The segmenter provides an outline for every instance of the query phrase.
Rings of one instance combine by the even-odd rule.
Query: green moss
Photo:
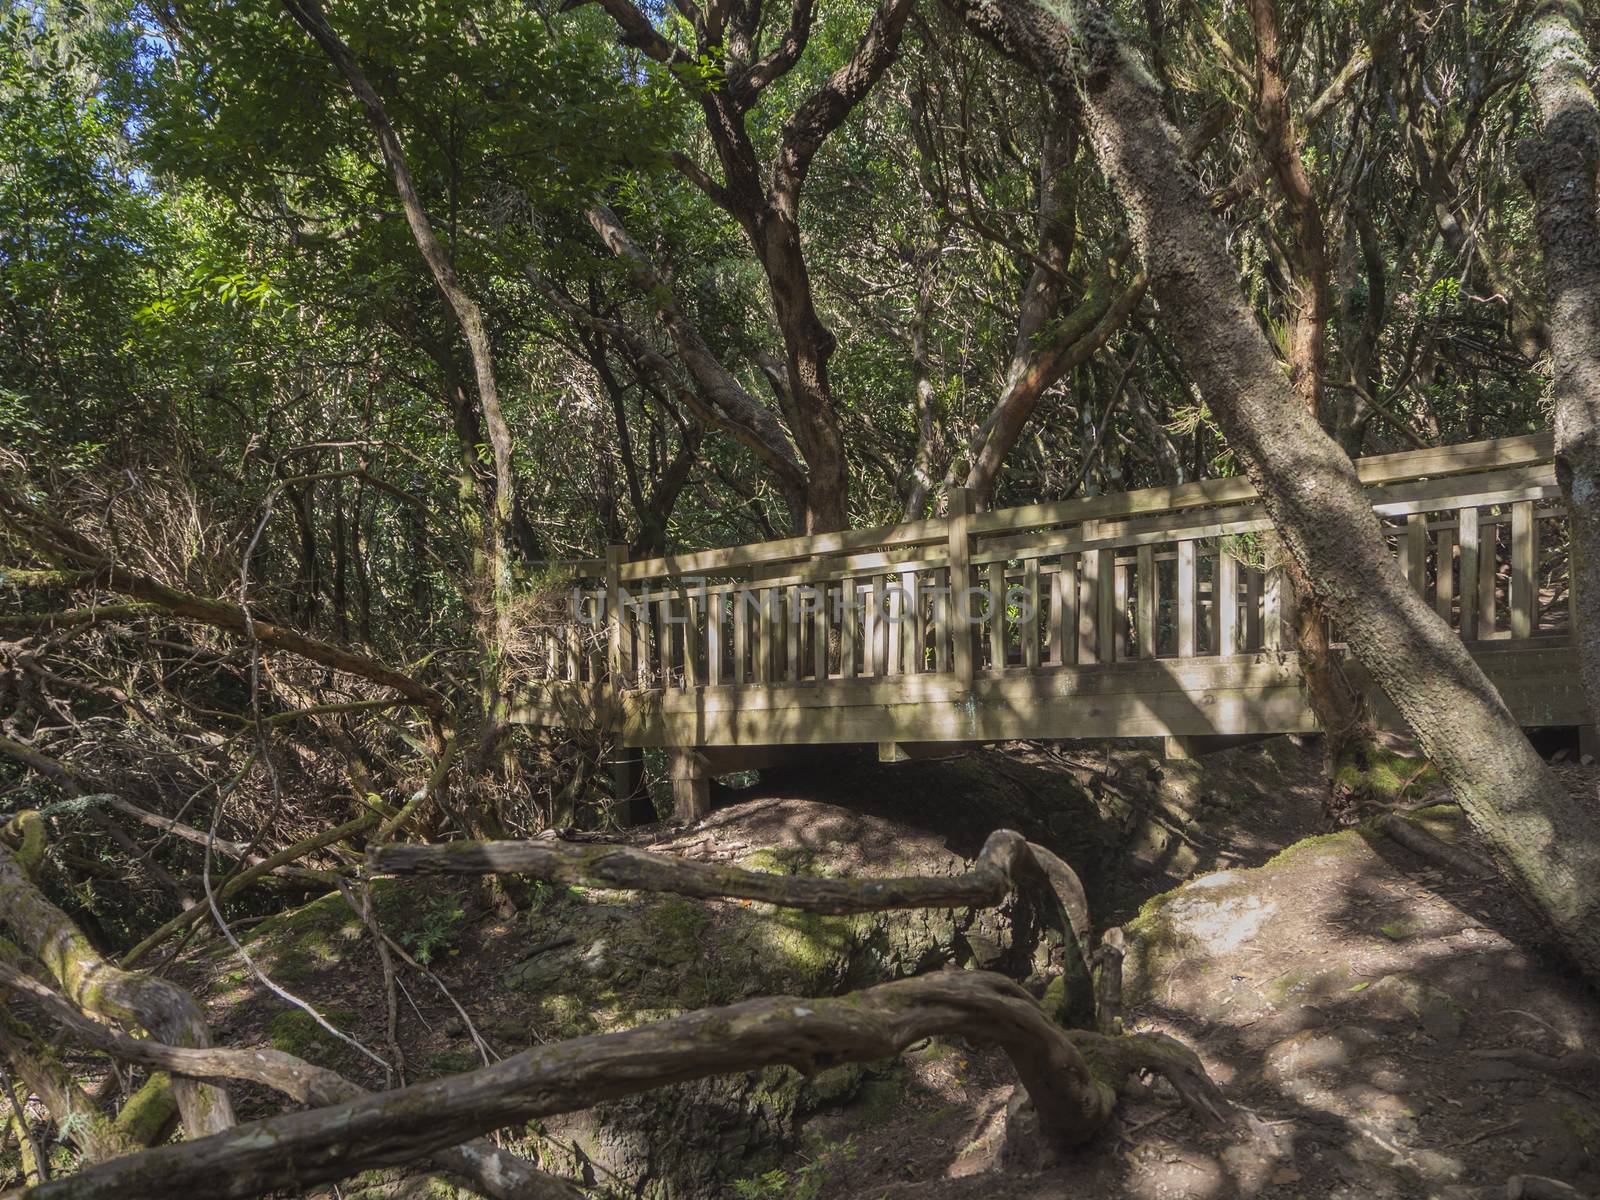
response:
[[[450,1050],[432,1053],[425,1058],[423,1065],[428,1072],[437,1075],[455,1074],[475,1069],[483,1064],[477,1053],[467,1050]]]
[[[334,1070],[345,1069],[353,1065],[360,1056],[352,1047],[327,1032],[306,1012],[296,1008],[279,1013],[269,1024],[267,1031],[269,1041],[274,1048]],[[318,1010],[328,1023],[339,1029],[346,1029],[359,1022],[358,1014],[346,1009],[329,1007]]]
[[[1436,767],[1425,759],[1374,746],[1365,753],[1365,764],[1353,757],[1342,760],[1336,768],[1332,782],[1336,790],[1367,795],[1385,804],[1399,803],[1414,789],[1422,789],[1439,778]]]

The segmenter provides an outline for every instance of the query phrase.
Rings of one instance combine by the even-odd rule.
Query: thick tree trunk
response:
[[[1600,491],[1600,222],[1596,210],[1596,169],[1600,162],[1600,111],[1587,81],[1592,68],[1584,35],[1584,6],[1581,0],[1543,0],[1528,21],[1525,37],[1530,85],[1538,123],[1538,136],[1519,147],[1523,174],[1535,198],[1537,227],[1544,251],[1549,299],[1548,334],[1553,357],[1557,474],[1570,511],[1571,586],[1575,589],[1579,656],[1583,683],[1591,717],[1600,717]]]
[[[1162,114],[1159,93],[1103,9],[1075,0],[1044,6],[1029,0],[979,0],[968,7],[969,20],[1030,63],[1055,87],[1080,87],[1099,160],[1124,201],[1156,297],[1189,371],[1256,486],[1291,555],[1315,582],[1318,594],[1358,658],[1402,713],[1513,885],[1542,914],[1573,960],[1592,977],[1600,979],[1600,822],[1593,809],[1570,796],[1535,752],[1493,687],[1452,631],[1409,585],[1382,540],[1376,519],[1350,461],[1296,397],[1245,299],[1225,242],[1196,179],[1183,165],[1178,135]]]

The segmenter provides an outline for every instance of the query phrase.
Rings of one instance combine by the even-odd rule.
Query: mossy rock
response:
[[[571,937],[571,943],[529,958],[506,971],[502,982],[526,999],[533,1036],[550,1040],[622,1029],[692,1009],[772,995],[830,995],[958,961],[968,930],[1000,943],[1007,937],[992,913],[917,911],[845,916],[811,914],[745,902],[710,902],[618,892],[586,891],[561,895],[526,917],[530,945]],[[729,1195],[733,1181],[773,1170],[798,1143],[805,1120],[819,1111],[860,1106],[861,1120],[878,1120],[898,1102],[902,1088],[897,1071],[849,1066],[806,1077],[784,1067],[701,1080],[610,1103],[550,1124],[560,1135],[653,1200]],[[743,867],[797,874],[844,873],[825,849],[783,847],[756,851],[738,860]],[[950,854],[944,868],[958,870],[961,862]],[[907,870],[926,870],[926,863],[906,863]]]

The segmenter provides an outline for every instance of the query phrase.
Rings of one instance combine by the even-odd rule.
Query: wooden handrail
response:
[[[941,517],[923,521],[803,536],[624,562],[620,574],[624,582],[702,574],[729,573],[752,567],[897,548],[933,546],[948,539],[948,522]],[[971,531],[976,537],[1003,531],[1026,531],[1112,518],[1147,517],[1184,510],[1255,502],[1256,490],[1247,478],[1239,476],[993,510],[970,517]],[[1553,433],[1544,432],[1442,447],[1365,457],[1356,461],[1357,476],[1370,487],[1542,464],[1553,461]],[[573,565],[589,576],[603,572],[604,560],[583,560]]]
[[[1271,523],[1247,478],[1230,478],[967,515],[626,562],[616,547],[603,565],[609,596],[626,598],[626,607],[608,614],[602,637],[573,625],[550,631],[545,640],[550,679],[574,687],[618,682],[623,690],[813,687],[869,682],[911,687],[918,676],[969,689],[975,678],[1141,659],[1237,656],[1289,645],[1288,591],[1277,573],[1232,540],[1271,530]],[[1470,641],[1537,636],[1559,560],[1541,576],[1538,525],[1560,516],[1550,433],[1365,458],[1356,467],[1393,538],[1406,575]],[[582,602],[596,612],[598,596],[587,592]]]

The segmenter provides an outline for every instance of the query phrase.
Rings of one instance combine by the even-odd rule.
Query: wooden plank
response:
[[[737,684],[744,684],[749,679],[751,594],[747,589],[741,589],[733,598],[733,681]]]
[[[841,677],[849,679],[857,677],[859,670],[859,625],[860,587],[856,580],[848,580],[843,583],[841,595],[842,605],[840,621],[841,645]]]
[[[1156,658],[1158,637],[1157,626],[1157,579],[1153,545],[1143,545],[1138,548],[1136,572],[1137,604],[1137,634],[1138,656],[1143,659]]]
[[[1131,579],[1132,565],[1119,562],[1113,559],[1114,594],[1113,599],[1114,661],[1122,661],[1128,659],[1131,627],[1130,616]]]
[[[812,613],[812,679],[819,684],[826,682],[829,676],[829,661],[830,641],[829,622],[830,590],[824,585],[816,585],[813,590],[811,602],[814,606]]]
[[[1512,505],[1511,585],[1510,606],[1511,630],[1513,638],[1527,638],[1531,636],[1537,623],[1536,604],[1536,582],[1537,538],[1533,502],[1523,501]]]
[[[941,675],[951,672],[951,617],[953,604],[948,581],[948,571],[944,577],[944,584],[933,591],[932,602],[933,611],[934,671]]]
[[[979,516],[973,529],[977,534],[1022,527],[1072,524],[1086,520],[1255,500],[1254,487],[1242,476],[998,510]],[[1366,486],[1542,463],[1553,458],[1553,436],[1549,432],[1466,444],[1368,457],[1355,461],[1358,476]]]
[[[882,617],[886,625],[885,633],[886,643],[885,673],[892,676],[902,673],[904,645],[904,622],[907,617],[907,608],[899,576],[891,575],[886,578]]]
[[[1093,661],[1108,663],[1116,661],[1117,632],[1118,623],[1117,610],[1116,566],[1113,552],[1109,550],[1095,551],[1098,562],[1096,573],[1096,656]]]
[[[1243,567],[1245,587],[1243,649],[1250,652],[1262,647],[1262,572],[1254,566]]]
[[[1217,637],[1217,652],[1224,657],[1239,654],[1238,591],[1238,561],[1224,546],[1219,551],[1216,582],[1216,608],[1218,616]]]
[[[665,596],[656,602],[658,631],[657,644],[657,672],[661,687],[676,687],[678,683],[675,671],[676,631],[671,619],[673,599],[669,596]]]
[[[1477,633],[1479,638],[1490,638],[1496,633],[1497,617],[1497,530],[1491,527],[1480,543],[1478,561],[1477,605],[1478,611]]]
[[[1185,658],[1194,657],[1197,652],[1197,606],[1198,602],[1196,544],[1192,539],[1178,542],[1177,555],[1177,607],[1176,622],[1178,630],[1178,655]]]
[[[1079,596],[1077,606],[1077,650],[1076,661],[1081,664],[1099,663],[1098,611],[1100,551],[1085,553],[1080,559]]]
[[[1006,593],[1006,571],[1004,562],[990,564],[987,574],[988,599],[986,620],[988,629],[989,655],[989,670],[1002,672],[1007,664],[1008,652],[1008,631]]]
[[[798,683],[804,675],[802,658],[803,628],[799,585],[789,585],[785,590],[785,655],[784,672],[786,679]]]
[[[621,582],[621,568],[627,557],[628,546],[620,544],[611,544],[606,547],[605,570],[608,670],[611,683],[618,688],[625,686],[631,664],[631,648],[626,639],[626,616],[622,599]]]
[[[1454,602],[1455,560],[1455,546],[1456,534],[1454,529],[1441,529],[1434,535],[1435,549],[1435,606],[1437,614],[1448,624],[1452,623]]]
[[[1051,639],[1050,661],[1060,666],[1076,661],[1077,641],[1078,558],[1075,554],[1062,557],[1052,578]]]
[[[1402,562],[1405,575],[1412,588],[1420,595],[1426,595],[1427,540],[1426,519],[1420,512],[1408,516],[1402,543]]]
[[[1041,663],[1040,630],[1040,614],[1041,596],[1038,559],[1030,559],[1024,564],[1023,601],[1023,611],[1019,626],[1023,666],[1036,669]]]
[[[970,491],[963,487],[949,489],[948,502],[947,550],[949,565],[949,601],[947,615],[952,641],[952,658],[950,670],[962,685],[970,687],[975,678],[974,629],[968,590],[972,585],[971,553],[972,549],[972,499]]]
[[[927,600],[920,575],[917,571],[901,571],[901,585],[907,610],[904,635],[905,643],[905,672],[911,674],[921,673],[927,670],[926,651],[927,632],[926,611]]]
[[[938,543],[947,536],[946,522],[940,518],[926,521],[817,534],[634,561],[623,567],[623,578],[630,581],[665,576],[679,576],[723,572],[752,566],[896,546],[909,546]]]
[[[698,687],[704,682],[699,665],[698,623],[700,604],[697,597],[692,594],[683,596],[682,609],[684,620],[682,630],[684,683],[686,687]]]
[[[726,619],[727,597],[718,593],[708,593],[706,597],[706,635],[705,640],[707,668],[706,682],[710,686],[721,686],[725,681],[726,676],[724,660],[724,623]]]
[[[1479,525],[1479,510],[1475,505],[1462,509],[1459,514],[1458,529],[1460,552],[1460,613],[1458,631],[1463,639],[1474,640],[1478,637],[1479,557],[1480,534]]]

